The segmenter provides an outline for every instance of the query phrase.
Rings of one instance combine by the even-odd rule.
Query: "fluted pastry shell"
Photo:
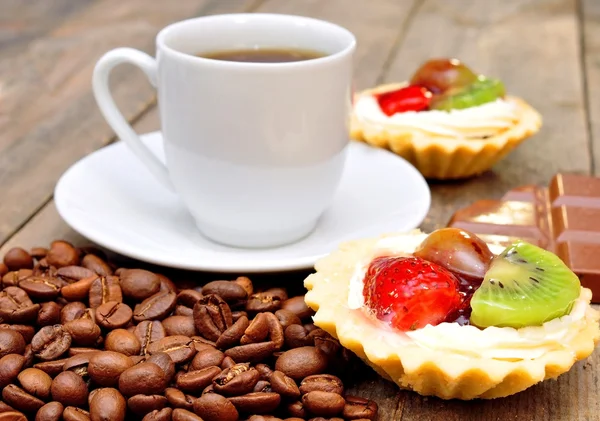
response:
[[[316,272],[308,277],[304,283],[308,291],[305,298],[307,304],[316,311],[314,323],[338,339],[342,345],[352,351],[383,377],[396,383],[400,388],[412,390],[420,394],[436,396],[445,399],[459,399],[468,400],[478,398],[488,399],[508,396],[524,390],[546,379],[553,379],[568,371],[576,361],[587,358],[593,351],[600,338],[599,322],[600,313],[587,304],[584,325],[569,343],[564,343],[564,350],[547,352],[537,358],[505,360],[490,358],[469,357],[444,351],[424,348],[412,343],[395,349],[386,341],[377,340],[384,334],[376,324],[370,323],[368,317],[360,310],[351,310],[348,306],[349,283],[357,263],[372,252],[378,239],[367,239],[344,243],[339,249],[315,263]]]
[[[457,179],[470,177],[487,171],[523,141],[538,131],[543,123],[539,113],[523,100],[513,96],[506,97],[517,106],[518,122],[509,128],[485,139],[466,139],[437,135],[414,128],[389,126],[371,123],[365,120],[360,120],[353,112],[350,125],[350,134],[353,139],[363,141],[371,145],[388,149],[412,163],[427,179]],[[356,99],[364,95],[371,95],[391,91],[401,88],[406,84],[398,83],[381,85],[375,88],[358,93]]]

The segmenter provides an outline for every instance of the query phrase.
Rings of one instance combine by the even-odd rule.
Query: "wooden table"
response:
[[[544,128],[490,172],[467,182],[431,183],[433,198],[431,212],[421,227],[427,231],[444,225],[455,208],[479,198],[498,198],[509,188],[528,183],[546,184],[557,170],[599,175],[600,167],[600,0],[180,0],[171,2],[139,0],[0,0],[0,246],[0,255],[12,246],[47,245],[51,239],[64,238],[77,244],[87,243],[59,219],[52,198],[53,188],[60,175],[77,159],[115,140],[113,132],[102,119],[91,93],[91,71],[100,54],[116,46],[132,46],[152,53],[155,33],[168,23],[193,16],[232,12],[267,12],[296,14],[331,20],[355,32],[359,42],[356,58],[356,83],[359,90],[381,82],[405,80],[419,63],[436,56],[457,56],[480,72],[500,77],[511,91],[525,98],[544,115]],[[401,391],[367,370],[357,378],[351,392],[376,399],[380,407],[380,420],[600,420],[600,350],[589,359],[580,363],[557,381],[548,381],[513,397],[491,401],[449,402]],[[114,94],[122,110],[140,133],[159,129],[154,93],[140,72],[124,66],[113,75]]]

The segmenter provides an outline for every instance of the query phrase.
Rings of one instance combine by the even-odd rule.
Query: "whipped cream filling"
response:
[[[509,99],[501,99],[474,107],[449,111],[433,110],[416,112],[412,111],[399,113],[388,116],[382,111],[375,97],[371,95],[362,95],[357,100],[354,106],[354,113],[358,120],[382,127],[409,130],[418,130],[435,135],[465,139],[479,139],[494,135],[510,128],[519,121],[517,104]]]
[[[591,298],[591,290],[582,287],[580,297],[576,300],[570,314],[549,321],[540,326],[531,326],[518,329],[507,327],[491,327],[480,329],[474,326],[461,326],[455,323],[444,323],[434,326],[428,325],[423,328],[412,331],[402,332],[391,330],[384,330],[381,339],[396,346],[404,346],[411,344],[434,350],[439,350],[472,357],[514,360],[515,359],[535,359],[551,351],[563,350],[586,325],[585,315]],[[378,241],[372,255],[357,264],[349,285],[348,305],[350,309],[364,309],[363,282],[365,273],[370,262],[374,257],[385,255],[410,255],[426,236],[425,234],[414,234],[385,237]],[[490,246],[492,252],[498,254],[503,248],[496,246]]]

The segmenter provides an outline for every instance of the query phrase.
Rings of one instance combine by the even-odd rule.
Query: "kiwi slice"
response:
[[[500,80],[496,79],[487,78],[480,76],[477,81],[458,91],[451,92],[448,94],[434,96],[430,105],[430,109],[449,111],[453,109],[464,109],[484,104],[505,96],[505,88],[503,84]]]
[[[571,310],[574,302],[580,295],[580,282],[577,276],[554,254],[526,242],[517,242],[506,248],[500,255],[493,259],[481,285],[471,299],[471,323],[480,327],[496,326],[517,328],[540,325],[547,321],[568,314]]]

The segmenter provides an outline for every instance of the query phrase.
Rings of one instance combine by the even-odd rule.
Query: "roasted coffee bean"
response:
[[[136,301],[142,301],[159,292],[161,283],[160,278],[154,273],[141,269],[125,269],[120,274],[121,285],[124,296]]]
[[[91,379],[96,383],[102,386],[110,387],[118,385],[121,374],[134,365],[132,360],[126,355],[111,351],[102,351],[94,353],[89,359],[88,372]]]
[[[65,241],[54,241],[51,246],[45,258],[47,259],[47,263],[58,268],[65,266],[76,265],[79,263],[79,254],[75,248],[69,243]]]
[[[200,336],[193,336],[191,338],[193,342],[194,346],[198,352],[207,348],[208,347],[214,348],[216,347],[216,343],[212,341],[210,341]]]
[[[61,323],[65,324],[71,321],[79,319],[85,316],[87,308],[82,302],[74,302],[66,304],[62,309],[61,312]]]
[[[11,329],[0,328],[0,358],[1,358],[9,354],[18,354],[22,355],[24,353],[26,344],[24,339],[22,335],[16,331]]]
[[[221,369],[225,370],[226,369],[231,367],[235,365],[236,363],[232,358],[227,356],[228,357],[224,357],[223,360],[220,365]]]
[[[184,289],[179,292],[177,296],[177,303],[184,306],[192,309],[199,300],[204,296],[199,292],[195,290],[191,289]]]
[[[275,417],[270,415],[253,415],[247,420],[250,421],[284,421],[280,418]],[[305,420],[300,420],[291,418],[287,418],[285,421],[303,421]]]
[[[16,271],[20,269],[33,269],[33,259],[31,255],[25,250],[19,247],[15,247],[8,250],[4,256],[4,263],[9,271]]]
[[[271,385],[268,381],[263,380],[259,380],[254,387],[252,391],[255,392],[273,392]]]
[[[14,384],[8,384],[2,391],[2,399],[9,405],[19,411],[30,413],[34,413],[40,409],[44,404],[44,402],[38,398],[28,393]]]
[[[252,295],[254,292],[253,284],[251,280],[248,278],[243,276],[239,276],[236,280],[232,281],[243,287],[246,292],[248,297]]]
[[[142,355],[147,353],[147,349],[150,344],[163,338],[166,336],[164,329],[160,321],[142,321],[135,327],[134,333],[140,342],[141,344],[141,351]]]
[[[33,338],[31,343],[33,352],[35,356],[45,361],[57,359],[67,351],[71,345],[71,335],[64,329],[62,325],[57,324],[52,326],[46,326],[40,329]]]
[[[28,368],[19,373],[18,378],[20,384],[23,390],[40,399],[45,400],[49,399],[52,380],[50,376],[41,370],[34,368]]]
[[[309,337],[309,332],[302,325],[294,324],[287,327],[284,333],[285,343],[288,348],[297,348],[307,346],[314,345],[314,338]]]
[[[172,413],[174,412],[172,408],[167,407],[165,408],[164,408],[159,411],[155,410],[145,415],[142,421],[171,421],[172,419]]]
[[[143,416],[148,413],[156,410],[160,410],[164,408],[167,403],[167,398],[161,395],[147,395],[139,394],[131,397],[127,400],[127,406],[131,412],[139,416]]]
[[[303,405],[301,401],[296,401],[286,405],[286,411],[290,416],[295,417],[302,419],[305,419],[307,416],[307,411],[305,410]]]
[[[141,349],[141,344],[136,335],[124,329],[114,329],[106,335],[104,345],[106,350],[118,352],[130,356],[139,354]]]
[[[0,329],[9,329],[21,334],[26,344],[30,343],[32,339],[35,334],[35,327],[27,325],[11,324],[0,324]]]
[[[8,354],[0,358],[0,390],[9,384],[14,382],[25,363],[25,359],[22,355],[16,354]]]
[[[81,266],[101,276],[111,276],[113,271],[107,263],[103,259],[99,257],[94,254],[88,254],[83,257],[81,262]]]
[[[164,328],[167,336],[181,335],[190,337],[195,335],[196,333],[193,317],[187,316],[174,315],[166,318],[162,322]]]
[[[316,329],[311,331],[308,336],[314,341],[314,346],[318,349],[330,359],[334,359],[338,354],[341,348],[341,346],[338,341],[322,329]]]
[[[46,258],[39,261],[34,267],[32,271],[32,276],[49,277],[56,277],[57,267],[53,266],[54,265],[49,264]]]
[[[24,323],[28,323],[36,319],[40,306],[39,304],[34,304],[24,290],[15,286],[9,286],[0,291],[0,319],[6,322],[15,324]]]
[[[73,345],[86,347],[95,345],[101,333],[100,327],[96,323],[95,321],[88,318],[79,318],[63,325],[64,330],[70,334]]]
[[[273,373],[273,370],[266,364],[259,363],[261,364],[256,364],[255,368],[256,368],[260,375],[261,380],[265,380],[270,381],[270,379]]]
[[[342,396],[344,392],[344,387],[342,381],[336,376],[329,374],[318,374],[306,377],[302,381],[299,389],[302,394],[306,394],[312,391],[319,391],[335,393]]]
[[[64,409],[63,416],[63,421],[90,421],[90,416],[89,412],[79,408],[71,406],[69,406]]]
[[[66,300],[71,301],[79,301],[87,299],[89,297],[90,291],[92,285],[96,280],[101,278],[97,275],[92,275],[92,276],[81,279],[68,285],[63,286],[61,289],[61,294]]]
[[[255,368],[251,368],[249,363],[241,363],[225,370],[213,380],[213,387],[216,392],[228,396],[233,396],[246,394],[251,392],[260,378],[260,373]]]
[[[192,317],[193,319],[193,309],[182,305],[177,305],[174,311],[174,315],[181,316]]]
[[[2,285],[5,289],[8,287],[16,287],[20,281],[25,279],[33,275],[33,271],[30,269],[21,269],[17,271],[12,271],[8,272],[2,276]]]
[[[96,275],[93,271],[87,268],[80,266],[67,266],[59,268],[56,272],[56,276],[64,280],[70,284],[79,281],[83,279],[92,277]]]
[[[39,300],[53,300],[59,295],[62,284],[59,280],[55,278],[31,276],[19,282],[19,287],[25,291],[31,298]]]
[[[138,394],[145,394],[150,395],[163,393],[167,383],[167,378],[165,372],[156,364],[147,362],[143,362],[129,368],[122,373],[119,378],[119,390],[126,396],[132,396]]]
[[[302,320],[306,320],[314,315],[314,311],[305,303],[304,296],[296,296],[286,300],[282,303],[281,308],[292,312],[298,316]]]
[[[250,324],[249,320],[246,316],[242,316],[230,327],[221,334],[216,342],[216,347],[223,349],[225,348],[229,348],[238,344],[243,336],[245,331],[249,328]]]
[[[223,332],[233,325],[231,311],[228,305],[223,299],[214,294],[205,296],[196,303],[193,310],[193,316],[195,325],[197,330],[203,337],[213,341],[217,341]]]
[[[221,368],[213,366],[202,369],[180,374],[177,378],[176,383],[178,388],[184,392],[194,392],[203,389],[211,383],[215,377],[221,373]]]
[[[270,341],[274,343],[276,349],[280,349],[284,343],[284,331],[279,321],[276,316],[272,313],[266,313],[266,318],[268,326],[269,332],[269,337]]]
[[[241,285],[235,282],[218,280],[210,282],[203,286],[202,290],[202,294],[205,295],[215,294],[219,296],[231,306],[233,306],[245,303],[248,298],[248,293]]]
[[[237,421],[239,417],[239,414],[236,408],[227,398],[215,393],[207,393],[204,394],[194,401],[193,406],[194,412],[205,421]]]
[[[8,267],[2,262],[0,262],[0,277],[2,277],[8,273],[9,271]],[[2,285],[1,281],[0,283],[0,287]]]
[[[258,313],[250,323],[244,334],[240,340],[240,344],[243,345],[254,343],[263,342],[267,337],[269,333],[269,327],[267,317],[267,313]]]
[[[270,382],[273,392],[279,393],[281,395],[290,398],[298,399],[301,394],[299,389],[295,381],[291,378],[283,373],[279,371],[274,371],[270,378]]]
[[[30,251],[29,252],[31,256],[35,259],[40,260],[46,257],[47,254],[49,250],[47,248],[37,246],[39,247],[32,247]]]
[[[89,412],[91,421],[121,421],[125,420],[127,408],[126,402],[122,394],[117,390],[113,388],[102,388],[97,390],[92,399],[89,406],[90,410]]]
[[[169,291],[165,292],[159,292],[146,299],[141,303],[135,306],[133,313],[133,319],[137,322],[152,320],[161,320],[165,318],[174,310],[176,303],[176,293]]]
[[[278,287],[274,287],[268,289],[264,291],[263,292],[279,298],[281,302],[287,301],[288,297],[289,299],[287,290],[284,288]]]
[[[174,283],[167,277],[166,276],[159,273],[156,273],[160,280],[160,291],[171,291],[177,293],[178,289]]]
[[[63,369],[65,362],[68,360],[66,359],[62,359],[42,362],[34,365],[34,368],[37,368],[45,372],[52,377],[57,375],[64,370]]]
[[[276,393],[260,392],[254,392],[239,396],[234,396],[227,398],[236,408],[240,412],[255,414],[265,414],[274,411],[279,405],[281,401],[280,395]]]
[[[96,348],[86,347],[70,347],[67,354],[70,357],[86,353],[94,353],[98,351]]]
[[[196,354],[190,364],[189,371],[198,370],[208,367],[213,366],[220,366],[224,359],[224,355],[221,351],[214,348],[206,348]]]
[[[102,304],[96,308],[95,314],[97,323],[103,328],[109,330],[121,328],[129,324],[134,313],[128,305],[120,302],[113,301],[109,301]]]
[[[122,292],[119,281],[119,278],[114,276],[108,276],[104,277],[98,277],[91,283],[89,291],[89,304],[91,308],[97,308],[102,304],[111,301],[122,302]]]
[[[327,359],[324,354],[314,347],[300,347],[285,352],[276,360],[275,369],[282,372],[293,379],[298,381],[311,375],[323,373],[327,366]]]
[[[77,374],[82,377],[87,377],[89,374],[88,367],[90,358],[98,352],[102,351],[94,352],[79,354],[66,359],[63,366],[63,371],[71,371]]]
[[[172,420],[175,421],[203,421],[203,419],[192,412],[184,409],[177,409],[173,411],[172,416]]]
[[[289,310],[284,309],[280,309],[274,313],[281,325],[284,330],[291,325],[301,325],[302,323],[299,317],[294,313]]]
[[[325,417],[332,417],[341,413],[344,408],[345,402],[344,398],[336,393],[319,391],[312,391],[302,396],[302,402],[306,410],[315,415]]]
[[[273,342],[262,342],[234,347],[226,350],[225,355],[232,358],[235,362],[257,362],[269,357],[272,355],[276,348]]]
[[[24,359],[25,357],[25,362],[24,367],[30,367],[33,365],[34,357],[35,359],[32,349],[31,344],[27,344],[29,345],[26,345],[25,350],[23,354]]]
[[[278,296],[271,294],[267,292],[262,292],[253,294],[249,297],[245,307],[246,311],[254,313],[263,312],[273,312],[277,310],[281,307],[282,300]]]
[[[239,311],[232,311],[232,322],[234,323],[238,320],[243,317],[248,318],[248,314],[247,312],[242,310],[237,310]]]
[[[181,364],[190,361],[196,353],[196,350],[190,337],[178,335],[176,336],[167,336],[164,338],[150,344],[147,349],[148,353],[152,355],[153,353],[163,352],[169,355],[175,364]]]
[[[41,327],[50,325],[59,324],[62,307],[55,302],[45,302],[40,305],[39,312],[37,316],[36,324]]]
[[[53,401],[46,404],[39,409],[35,417],[35,421],[58,421],[62,420],[62,416],[64,407],[60,402]]]
[[[195,398],[189,395],[184,394],[182,391],[176,388],[167,388],[165,391],[165,396],[169,404],[170,405],[175,408],[181,408],[189,410],[192,410]]]
[[[86,405],[88,396],[88,387],[82,377],[71,371],[63,371],[54,378],[52,382],[51,389],[52,398],[66,406],[84,407]]]
[[[176,370],[175,364],[171,358],[167,353],[159,352],[152,355],[146,359],[146,363],[147,362],[153,363],[160,367],[165,374],[167,382],[168,384],[172,380],[175,375],[175,368]]]
[[[347,395],[345,398],[346,402],[342,412],[343,417],[348,420],[360,420],[364,421],[369,420],[377,420],[378,406],[376,402],[356,396]]]

